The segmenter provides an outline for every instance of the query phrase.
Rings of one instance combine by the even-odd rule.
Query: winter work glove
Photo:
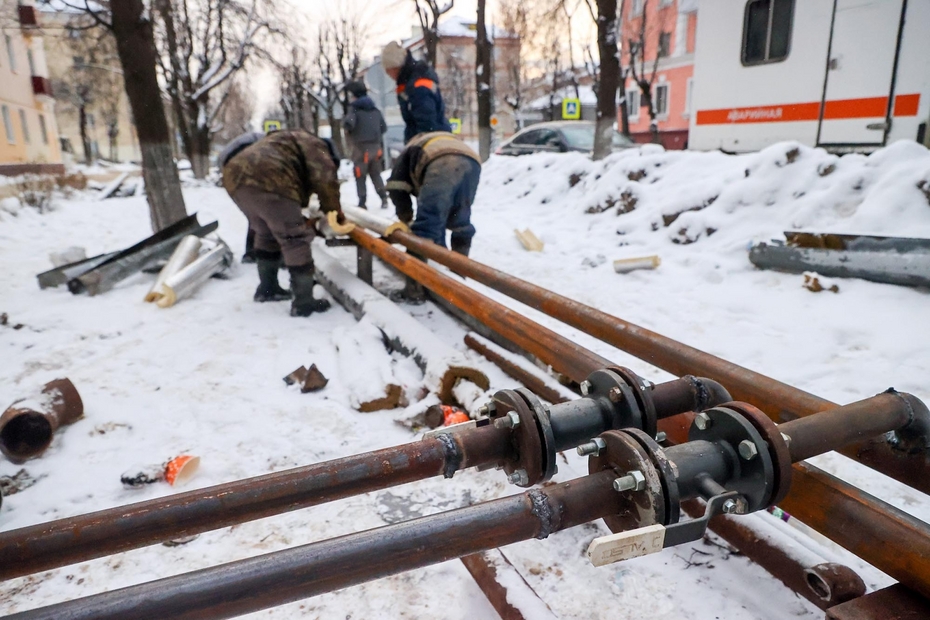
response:
[[[409,193],[400,191],[389,191],[390,197],[395,206],[396,214],[399,220],[408,225],[413,220],[414,214],[411,197]]]

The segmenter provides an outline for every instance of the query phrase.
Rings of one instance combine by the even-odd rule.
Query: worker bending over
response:
[[[293,298],[291,316],[306,316],[329,309],[329,301],[313,297],[314,273],[310,244],[314,236],[313,229],[306,224],[301,209],[308,204],[311,194],[317,194],[323,212],[341,212],[336,168],[326,142],[302,130],[286,130],[270,134],[231,157],[223,168],[223,186],[248,219],[251,229],[255,231],[255,252],[259,281],[254,297],[256,302],[277,301]],[[290,275],[291,291],[281,288],[278,281],[278,269],[282,254]]]
[[[386,186],[399,219],[408,224],[412,221],[411,232],[446,248],[446,229],[451,231],[451,250],[467,256],[476,230],[470,221],[471,209],[479,182],[481,168],[479,156],[463,142],[449,132],[433,132],[418,135],[409,142],[395,163],[391,176]],[[411,196],[417,196],[417,206],[415,219]]]

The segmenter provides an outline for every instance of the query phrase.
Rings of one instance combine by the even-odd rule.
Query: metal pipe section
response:
[[[0,452],[14,463],[20,463],[41,454],[51,443],[54,432],[62,425],[71,424],[83,416],[84,409],[82,400],[73,383],[67,377],[47,383],[36,398],[18,401],[9,406],[0,417]]]
[[[349,234],[357,244],[450,302],[458,308],[509,339],[525,350],[550,364],[557,371],[580,383],[596,370],[612,366],[610,361],[578,345],[516,312],[439,272],[413,256],[399,251],[368,233],[357,228]]]
[[[675,375],[698,374],[722,382],[737,400],[748,402],[764,411],[776,421],[786,421],[834,408],[837,404],[603,312],[460,255],[410,233],[396,231],[390,235],[389,241],[399,243],[418,254],[443,264],[457,273],[475,280]],[[925,493],[930,493],[930,464],[926,457],[908,458],[908,454],[878,439],[845,447],[841,453]]]
[[[545,539],[552,533],[616,513],[621,509],[621,495],[611,488],[617,473],[604,471],[580,479],[394,525],[306,545],[9,616],[10,620],[164,620],[202,620],[234,617],[485,550],[533,538]]]
[[[913,447],[924,448],[930,420],[930,413],[925,404],[911,395],[891,391],[835,409],[779,425],[779,431],[790,437],[789,450],[794,463],[842,446],[889,432],[894,432],[895,442],[907,449]]]
[[[189,295],[213,275],[225,269],[232,264],[233,256],[228,246],[221,241],[218,245],[175,273],[166,278],[160,288],[160,296],[156,302],[159,308],[171,307],[179,300]]]
[[[487,425],[467,433],[441,436],[390,448],[191,491],[168,497],[137,503],[8,531],[0,532],[0,579],[8,579],[191,535],[438,475],[450,477],[455,471],[474,466],[496,463],[506,457],[510,449],[508,432]]]

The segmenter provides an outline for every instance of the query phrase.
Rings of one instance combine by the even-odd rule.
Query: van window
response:
[[[742,64],[749,65],[782,61],[787,57],[790,47],[790,42],[793,19],[794,0],[751,0],[746,3],[742,49]]]

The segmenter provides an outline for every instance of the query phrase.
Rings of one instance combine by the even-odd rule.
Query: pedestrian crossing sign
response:
[[[579,120],[581,117],[581,103],[579,99],[575,98],[568,99],[563,99],[562,104],[562,118],[566,120]]]
[[[456,135],[461,134],[462,130],[462,119],[458,118],[449,118],[449,122],[451,126],[451,132]]]
[[[279,120],[272,120],[271,119],[263,121],[263,129],[266,134],[273,131],[278,131],[282,129],[282,122]]]

